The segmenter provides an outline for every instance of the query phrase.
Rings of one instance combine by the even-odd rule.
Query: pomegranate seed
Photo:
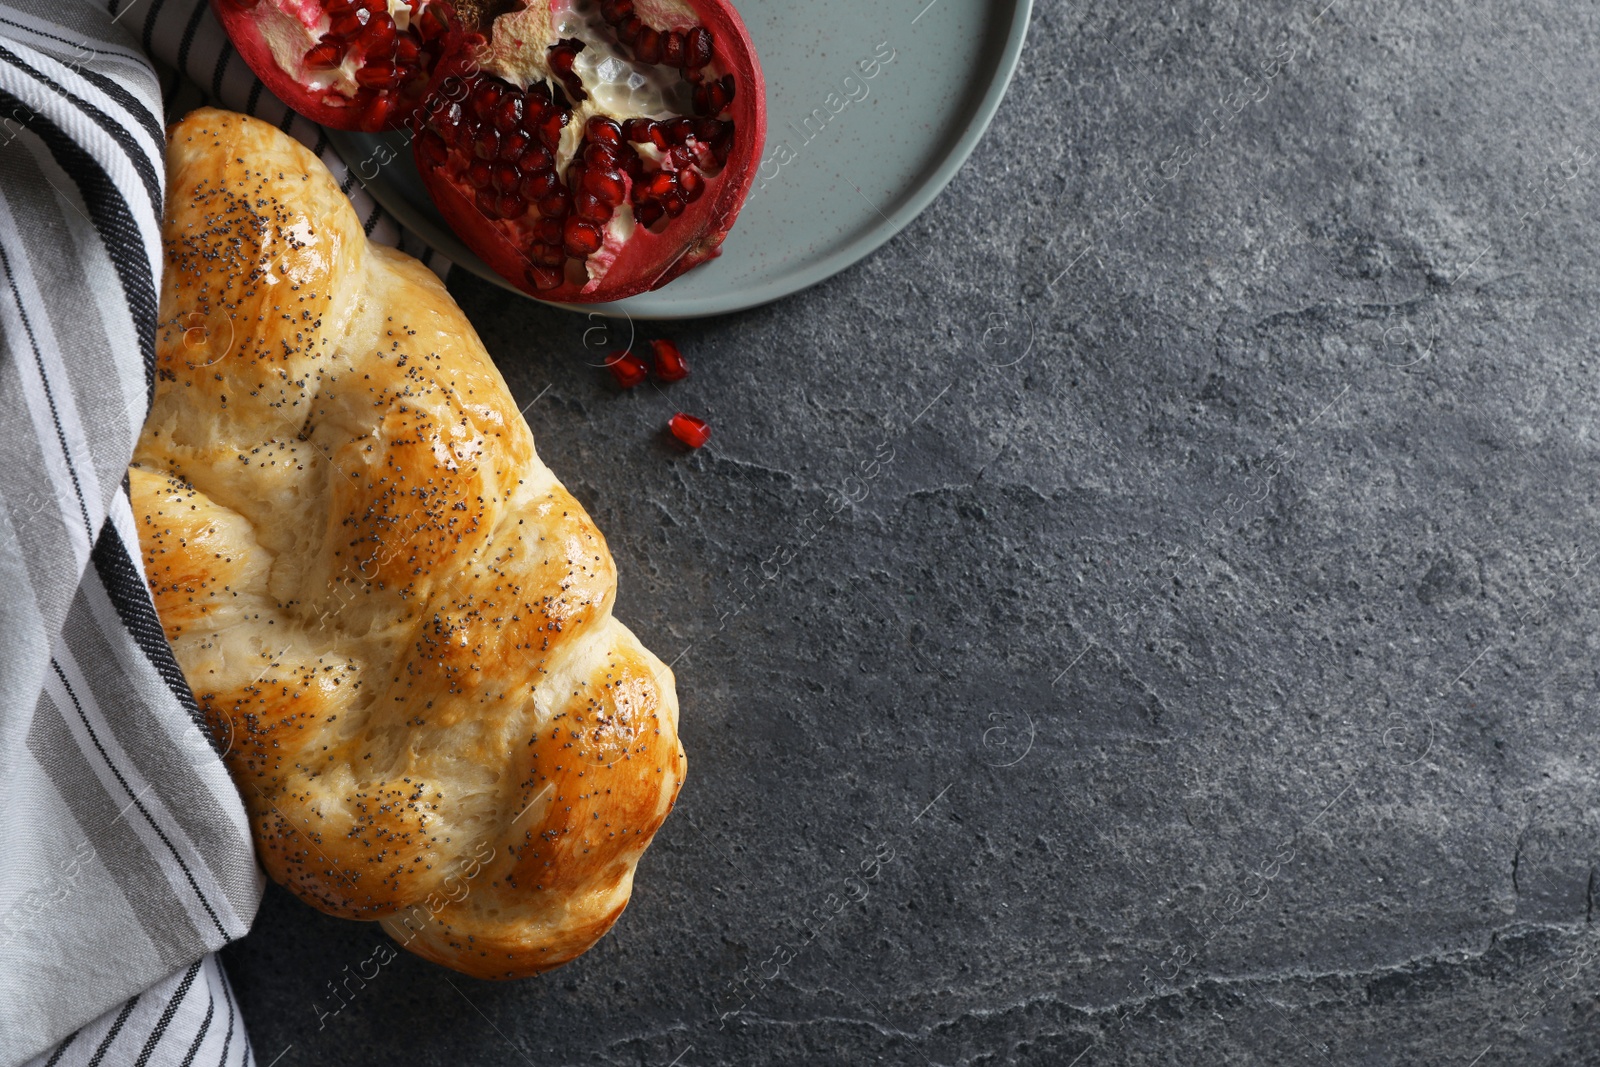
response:
[[[651,140],[651,132],[655,124],[650,120],[641,118],[628,119],[624,127],[624,133],[628,141],[635,143],[645,143]]]
[[[698,172],[691,169],[683,171],[679,176],[680,187],[688,202],[693,203],[704,193],[704,181]]]
[[[560,267],[565,261],[566,257],[564,252],[560,247],[540,243],[533,246],[531,250],[531,255],[536,264],[551,267]]]
[[[578,218],[594,222],[603,223],[609,220],[613,213],[612,207],[593,193],[586,190],[580,190],[573,197],[573,212]]]
[[[710,63],[714,54],[714,39],[711,31],[703,27],[696,27],[688,31],[685,40],[685,52],[683,66],[689,70],[699,70]]]
[[[365,10],[360,5],[350,0],[331,0],[324,8],[330,18],[341,16],[357,10]]]
[[[520,96],[512,94],[505,97],[495,109],[493,115],[493,125],[499,132],[504,133],[514,130],[520,122],[523,114],[523,102]]]
[[[606,204],[613,207],[622,203],[626,196],[626,187],[621,175],[614,172],[594,170],[588,172],[585,177],[585,189]]]
[[[601,116],[595,116],[589,119],[585,129],[585,138],[591,142],[611,148],[619,148],[623,142],[622,129],[614,120]]]
[[[697,141],[709,145],[722,135],[723,123],[714,118],[702,118],[695,121],[694,128],[694,136]]]
[[[564,218],[570,211],[570,204],[565,193],[558,191],[548,195],[539,201],[538,206],[540,212],[544,217],[557,219]]]
[[[459,143],[460,136],[463,131],[464,114],[459,104],[452,103],[443,108],[434,121],[433,125],[447,145],[452,146]]]
[[[523,141],[521,151],[513,161],[520,174],[527,176],[552,171],[554,162],[552,154],[541,144],[534,144]],[[518,133],[510,136],[526,138],[525,134]]]
[[[694,90],[693,97],[695,109],[700,114],[711,116],[719,115],[725,111],[731,102],[731,97],[723,83],[719,81],[698,87]]]
[[[541,140],[546,147],[553,151],[558,147],[562,132],[570,120],[570,114],[565,111],[551,107],[546,112],[539,125],[539,133]]]
[[[395,47],[395,59],[397,63],[409,66],[418,63],[421,55],[420,48],[415,39],[408,35],[397,39]]]
[[[448,146],[440,135],[432,130],[425,130],[420,137],[418,151],[425,164],[430,167],[442,167],[448,158]]]
[[[559,182],[553,171],[545,170],[524,179],[519,188],[519,192],[530,201],[540,201],[558,188]]]
[[[396,27],[391,17],[385,12],[379,12],[370,18],[361,39],[369,54],[391,54],[396,33]]]
[[[371,127],[376,128],[384,124],[387,120],[396,103],[393,97],[385,95],[379,95],[370,100],[364,108],[363,113],[366,123]],[[361,90],[365,92],[370,90]]]
[[[541,219],[534,228],[535,235],[540,242],[550,245],[558,245],[562,243],[564,238],[564,227],[561,221],[554,219]]]
[[[479,131],[473,143],[474,153],[479,159],[492,161],[498,156],[500,137],[491,127]]]
[[[634,8],[633,0],[603,0],[601,7],[602,18],[608,23],[614,26],[633,14]]]
[[[519,218],[527,212],[527,201],[515,193],[507,193],[499,198],[496,203],[496,210],[501,217],[507,219],[514,219]]]
[[[482,160],[473,160],[467,170],[468,180],[473,187],[480,190],[489,188],[493,179],[493,172],[490,164]]]
[[[654,199],[660,199],[673,191],[676,185],[676,181],[671,173],[662,171],[655,174],[644,183],[643,188],[647,197]]]
[[[365,27],[370,17],[369,12],[362,7],[355,10],[330,19],[329,34],[347,41],[357,36]]]
[[[375,89],[390,89],[398,86],[400,80],[397,72],[393,65],[379,62],[369,64],[356,70],[355,79],[360,86]]]
[[[579,218],[569,218],[564,225],[563,246],[567,254],[575,258],[583,258],[599,251],[603,244],[604,236],[599,226]]]
[[[668,140],[673,146],[683,146],[694,133],[695,125],[693,120],[681,117],[666,123]]]
[[[640,204],[634,211],[635,217],[639,224],[648,228],[664,217],[665,212],[659,203],[653,201]]]
[[[661,34],[655,29],[645,25],[639,32],[637,39],[633,45],[635,57],[640,63],[655,64],[661,62]]]
[[[509,192],[517,188],[519,181],[519,177],[516,172],[515,167],[508,163],[501,162],[493,165],[492,170],[494,187],[501,192]]]
[[[583,163],[587,169],[613,170],[618,164],[618,159],[613,149],[603,144],[589,143],[583,150]]]
[[[491,80],[479,80],[469,102],[474,117],[481,121],[489,121],[502,95],[502,90],[499,82]]]
[[[493,220],[498,217],[495,194],[488,190],[480,189],[475,195],[475,203],[478,209],[486,218]]]
[[[664,198],[662,202],[668,216],[674,218],[681,216],[687,205],[687,199],[682,192],[676,192]]]
[[[617,34],[620,41],[630,47],[634,45],[646,27],[644,21],[636,15],[624,17],[617,25]]]
[[[607,358],[605,365],[610,371],[618,386],[624,389],[631,389],[644,382],[648,374],[648,368],[640,358],[625,350],[613,351]]]
[[[541,266],[535,266],[528,269],[525,273],[526,279],[539,291],[544,292],[559,288],[565,280],[563,272],[557,268]]]
[[[680,412],[673,415],[668,423],[668,429],[675,438],[691,449],[702,448],[709,440],[711,433],[709,425],[703,419]]]
[[[330,68],[338,66],[342,60],[345,50],[344,44],[330,35],[326,35],[305,54],[304,61],[308,67],[319,68]]]
[[[660,62],[666,65],[679,68],[683,67],[685,56],[685,39],[682,33],[674,30],[663,34],[661,38],[661,57]]]
[[[508,164],[518,164],[526,155],[531,142],[529,136],[519,130],[513,130],[502,135],[498,154],[500,159]],[[535,146],[538,152],[544,152],[542,146]]]
[[[583,42],[577,39],[562,39],[549,48],[549,64],[563,83],[567,92],[574,101],[581,101],[587,98],[581,79],[577,77],[573,70],[575,56],[586,47]]]
[[[733,104],[736,94],[736,83],[734,78],[731,74],[727,74],[718,82],[726,96],[727,104]]]
[[[689,167],[694,161],[694,154],[687,146],[676,146],[669,150],[668,157],[675,166],[680,169]]]
[[[680,350],[674,342],[664,339],[651,342],[655,356],[655,373],[661,380],[670,382],[682,380],[690,374],[689,367]]]
[[[548,49],[550,67],[560,75],[572,74],[576,55],[584,47],[581,41],[574,39],[562,39]]]

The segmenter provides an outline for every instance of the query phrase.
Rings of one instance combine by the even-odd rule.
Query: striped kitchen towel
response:
[[[146,588],[124,475],[151,397],[159,286],[164,122],[205,101],[275,121],[317,151],[343,183],[373,239],[402,245],[442,274],[449,265],[407,235],[375,205],[333,152],[322,132],[264,92],[228,44],[203,0],[0,0],[0,412],[0,665],[0,806],[10,814],[0,842],[0,1065],[247,1064],[254,1062],[237,1004],[213,952],[248,931],[262,892],[245,813],[163,635]]]

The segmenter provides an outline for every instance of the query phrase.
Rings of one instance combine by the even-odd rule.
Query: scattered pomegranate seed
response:
[[[669,419],[668,428],[674,437],[691,449],[697,449],[705,445],[709,440],[711,433],[709,425],[702,419],[679,411]]]
[[[690,369],[678,346],[670,340],[661,339],[651,342],[655,356],[655,373],[661,380],[670,382],[682,380],[689,375]]]
[[[644,382],[648,374],[648,367],[639,357],[625,350],[619,350],[612,353],[607,357],[606,366],[619,386],[624,389],[630,389]]]

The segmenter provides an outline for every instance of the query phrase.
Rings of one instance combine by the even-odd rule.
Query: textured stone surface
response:
[[[226,954],[262,1062],[293,1064],[1189,1064],[1569,1064],[1600,1061],[1600,940],[1591,931],[1600,825],[1595,756],[1600,363],[1595,356],[1600,137],[1593,123],[1600,15],[1579,5],[1316,4],[1101,2],[1039,5],[1021,71],[992,131],[946,195],[883,251],[811,292],[751,313],[672,328],[696,367],[689,382],[619,397],[583,359],[585,321],[516,301],[466,277],[452,285],[530,413],[542,452],[606,530],[623,575],[618,614],[678,668],[691,773],[679,807],[642,864],[635,900],[611,937],[569,968],[517,985],[476,983],[402,956],[339,1010],[327,986],[371,956],[378,931],[317,916],[274,888],[253,935]],[[680,407],[712,420],[712,446],[685,457],[659,431]]]

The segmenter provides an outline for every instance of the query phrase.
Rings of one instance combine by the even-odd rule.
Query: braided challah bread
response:
[[[436,277],[406,255],[369,243],[349,202],[313,154],[268,123],[204,108],[169,129],[165,250],[155,399],[129,475],[147,575],[164,629],[244,797],[262,862],[273,878],[325,913],[377,921],[412,952],[481,978],[531,975],[575,958],[611,927],[627,903],[637,861],[672,807],[686,771],[672,673],[611,615],[616,571],[600,531],[535,454],[532,435],[474,331]]]

